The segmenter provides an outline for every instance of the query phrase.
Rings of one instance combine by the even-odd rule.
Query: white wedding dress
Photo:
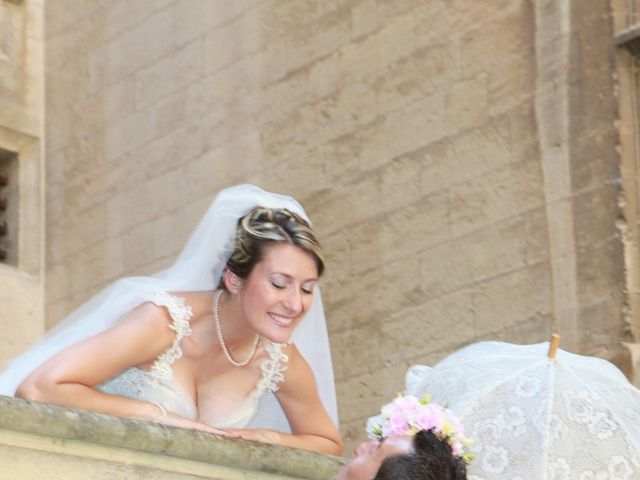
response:
[[[175,262],[171,267],[148,277],[129,277],[118,280],[74,311],[38,343],[9,363],[0,375],[0,395],[14,395],[18,386],[32,371],[59,352],[72,345],[108,329],[114,325],[135,307],[149,300],[170,310],[177,339],[169,350],[160,355],[149,372],[134,368],[129,369],[100,386],[103,391],[160,403],[169,411],[221,428],[225,426],[260,428],[268,428],[288,432],[291,427],[274,393],[283,377],[286,359],[279,344],[266,345],[268,358],[262,366],[262,378],[256,378],[256,388],[244,401],[236,402],[233,398],[234,411],[198,412],[193,400],[173,376],[172,364],[181,356],[181,340],[190,334],[191,310],[176,298],[156,292],[209,291],[217,288],[225,266],[233,247],[238,220],[256,206],[279,209],[285,208],[309,220],[300,204],[293,197],[267,192],[253,185],[239,185],[221,191],[204,216]],[[316,284],[312,305],[294,331],[291,339],[314,373],[320,398],[334,423],[338,424],[337,408],[330,350],[320,289]]]
[[[199,411],[195,402],[191,396],[175,377],[172,366],[182,355],[181,345],[184,338],[192,333],[190,322],[192,315],[191,309],[182,298],[163,292],[159,292],[146,299],[158,306],[167,308],[172,321],[169,327],[177,333],[174,341],[167,351],[159,355],[148,371],[133,366],[98,387],[102,392],[161,404],[167,411],[180,416],[201,422],[216,428],[242,428],[247,426],[257,411],[259,400],[268,392],[276,392],[280,383],[284,380],[284,373],[288,359],[282,350],[287,344],[283,343],[276,343],[263,339],[268,356],[261,364],[261,377],[257,379],[256,385],[252,393],[242,401],[234,403],[234,411]]]

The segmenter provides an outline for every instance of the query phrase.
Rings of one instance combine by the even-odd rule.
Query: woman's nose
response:
[[[303,304],[302,295],[300,291],[296,288],[291,288],[287,293],[284,304],[289,314],[300,314],[303,309]]]

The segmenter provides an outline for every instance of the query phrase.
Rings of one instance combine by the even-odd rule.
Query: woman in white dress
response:
[[[319,245],[299,204],[292,198],[266,192],[246,184],[221,192],[172,268],[151,277],[121,279],[74,312],[44,340],[10,364],[0,378],[0,393],[45,402],[264,442],[334,454],[342,454],[341,440],[336,427],[335,395],[324,315],[317,283],[324,267]]]

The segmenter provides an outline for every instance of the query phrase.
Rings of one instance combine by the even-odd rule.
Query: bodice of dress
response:
[[[191,307],[185,304],[184,299],[162,292],[153,295],[146,300],[167,309],[172,320],[170,328],[176,332],[176,337],[167,351],[159,355],[148,371],[135,367],[130,368],[97,387],[103,392],[161,404],[167,411],[186,418],[200,421],[216,428],[241,428],[247,425],[256,412],[260,398],[267,392],[275,392],[284,378],[288,358],[282,350],[287,345],[283,343],[275,343],[265,340],[265,349],[268,354],[260,366],[261,374],[252,393],[240,402],[233,402],[235,408],[231,411],[199,412],[198,407],[191,396],[175,377],[172,366],[182,355],[181,345],[184,338],[192,334],[190,321],[192,317]]]

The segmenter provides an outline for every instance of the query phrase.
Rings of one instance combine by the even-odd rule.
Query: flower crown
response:
[[[380,415],[370,418],[366,428],[369,439],[380,441],[387,437],[394,435],[414,435],[421,430],[430,430],[439,438],[447,442],[451,448],[454,457],[460,457],[464,463],[469,464],[473,459],[473,454],[467,450],[472,443],[471,439],[464,435],[464,429],[458,418],[450,410],[431,401],[431,395],[426,395],[420,399],[411,395],[400,395],[395,399],[382,407]]]

